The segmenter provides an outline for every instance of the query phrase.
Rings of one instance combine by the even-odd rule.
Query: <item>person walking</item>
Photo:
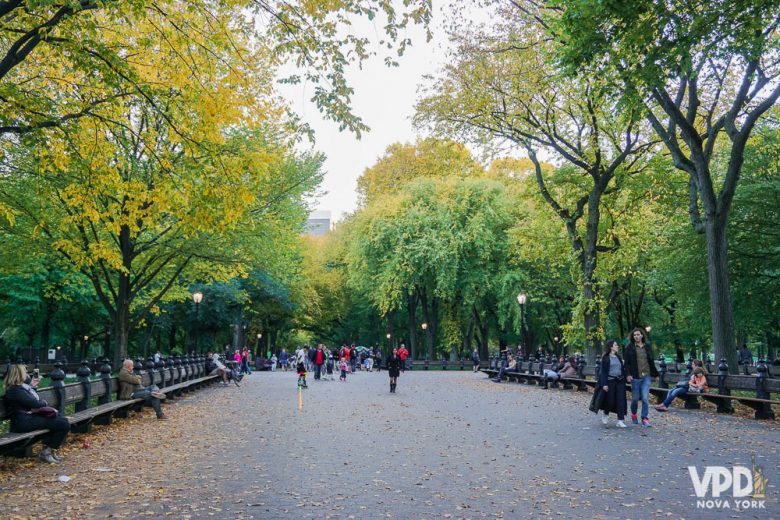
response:
[[[475,348],[472,353],[471,357],[473,364],[473,372],[476,372],[475,373],[479,371],[480,361],[478,350]]]
[[[347,378],[348,365],[345,357],[341,357],[339,364],[340,376],[339,380],[343,382],[345,382]]]
[[[314,380],[321,380],[322,369],[324,364],[326,360],[325,355],[322,344],[318,344],[318,345],[313,357],[314,359],[314,365],[315,371]]]
[[[356,364],[357,360],[357,352],[356,348],[354,344],[352,344],[349,349],[349,359],[351,371],[353,373],[355,373],[357,368]]]
[[[286,349],[282,349],[279,360],[282,369],[285,373],[288,369],[289,359],[289,355],[286,351]]]
[[[400,356],[397,348],[393,348],[392,353],[387,359],[387,363],[386,363],[389,374],[390,382],[390,392],[395,394],[397,383],[397,379],[403,366],[403,362]]]
[[[626,428],[624,421],[626,410],[626,385],[625,381],[626,369],[623,360],[618,353],[618,344],[613,340],[608,340],[606,344],[606,350],[601,360],[598,384],[598,389],[605,393],[601,407],[603,424],[607,426],[609,413],[615,413],[617,417],[616,427]]]
[[[399,349],[397,349],[397,352],[401,360],[401,371],[404,372],[406,367],[406,363],[409,353],[404,344],[402,343]]]
[[[643,329],[637,327],[632,330],[629,339],[629,343],[626,347],[624,356],[627,376],[626,381],[631,384],[632,393],[631,414],[633,424],[639,424],[637,417],[638,404],[641,398],[642,403],[641,414],[641,422],[643,426],[649,427],[649,391],[652,378],[659,376],[655,365],[653,352],[651,346],[648,342]]]

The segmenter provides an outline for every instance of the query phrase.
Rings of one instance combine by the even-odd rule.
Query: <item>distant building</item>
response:
[[[305,227],[305,234],[316,236],[324,235],[331,230],[331,211],[315,211],[310,214]]]

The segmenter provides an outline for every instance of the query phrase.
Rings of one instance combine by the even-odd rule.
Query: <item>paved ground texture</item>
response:
[[[651,412],[653,427],[606,428],[587,409],[589,394],[508,383],[494,384],[481,374],[436,371],[402,374],[397,394],[389,394],[387,373],[356,373],[345,382],[311,381],[303,394],[303,412],[297,410],[296,376],[292,373],[255,373],[239,388],[212,387],[165,407],[172,420],[159,424],[149,411],[83,436],[73,436],[58,467],[7,458],[0,460],[0,518],[256,518],[260,519],[311,518],[617,518],[780,518],[779,421],[767,422],[676,408],[665,414]],[[695,466],[701,478],[707,466],[751,465],[752,456],[768,481],[763,509],[743,509],[727,490],[720,498],[729,500],[729,509],[699,509],[687,466]],[[62,474],[71,478],[66,484],[57,480]],[[88,449],[81,448],[85,437],[91,443]],[[717,506],[709,488],[706,498]]]

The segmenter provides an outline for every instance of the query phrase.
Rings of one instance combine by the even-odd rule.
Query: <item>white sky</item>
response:
[[[323,195],[316,201],[314,209],[332,211],[333,219],[338,222],[345,214],[355,210],[357,204],[356,181],[366,168],[372,166],[390,144],[397,142],[413,142],[417,136],[411,124],[418,88],[424,74],[436,72],[445,57],[445,35],[442,29],[442,6],[447,2],[436,2],[432,27],[433,40],[426,43],[424,31],[416,27],[408,31],[413,43],[399,60],[400,67],[387,68],[379,55],[364,63],[362,71],[354,66],[348,73],[348,79],[354,90],[351,107],[371,129],[358,140],[349,131],[339,132],[337,123],[324,120],[314,104],[310,102],[313,90],[310,85],[279,85],[279,92],[290,102],[297,113],[314,129],[316,141],[314,148],[328,156],[324,166],[326,173],[322,187]]]

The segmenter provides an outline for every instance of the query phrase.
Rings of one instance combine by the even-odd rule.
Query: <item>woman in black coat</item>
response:
[[[53,417],[48,417],[34,413],[33,410],[49,406],[45,400],[40,399],[35,389],[38,383],[38,377],[31,380],[32,386],[28,383],[28,375],[24,365],[11,365],[5,379],[5,406],[10,419],[10,431],[16,433],[22,433],[40,430],[50,430],[41,438],[44,447],[39,455],[39,461],[50,463],[59,462],[60,458],[54,450],[59,448],[70,430],[70,424],[67,419],[56,414],[56,410],[52,410]]]
[[[386,365],[389,373],[390,381],[390,392],[394,394],[397,384],[397,379],[400,374],[400,370],[402,362],[398,352],[397,348],[393,348],[392,353],[387,359]]]
[[[613,340],[607,340],[606,349],[601,361],[597,391],[604,392],[605,394],[600,408],[602,412],[602,424],[608,425],[608,413],[615,413],[618,420],[616,424],[619,428],[626,428],[624,421],[626,410],[626,368],[622,359],[618,353],[618,344]]]

